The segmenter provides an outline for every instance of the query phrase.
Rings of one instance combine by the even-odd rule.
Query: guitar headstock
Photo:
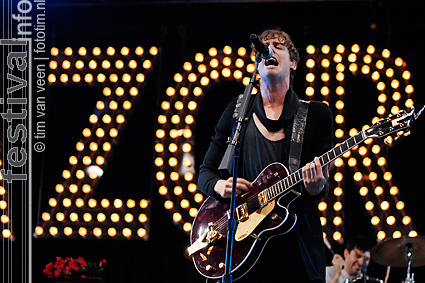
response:
[[[415,118],[414,108],[412,107],[410,112],[408,113],[404,110],[400,110],[397,114],[393,115],[389,115],[387,118],[383,118],[379,120],[369,128],[365,130],[365,135],[366,133],[367,138],[376,138],[374,137],[381,138],[386,137],[392,135],[400,136],[400,132],[402,135],[406,135],[410,134],[410,129],[411,123]]]

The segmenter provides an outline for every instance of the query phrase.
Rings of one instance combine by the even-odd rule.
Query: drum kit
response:
[[[347,281],[344,283],[370,283],[375,282],[382,283],[386,283],[388,279],[390,267],[396,267],[407,268],[407,272],[406,279],[401,283],[414,283],[414,275],[411,271],[411,267],[416,267],[425,266],[425,236],[410,237],[405,236],[395,239],[390,239],[382,242],[372,248],[371,253],[371,258],[377,263],[388,267],[385,281],[378,279],[366,276],[364,268],[363,274],[359,277]]]

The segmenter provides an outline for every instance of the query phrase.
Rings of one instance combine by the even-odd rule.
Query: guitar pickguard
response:
[[[275,207],[275,200],[273,200],[273,201],[269,203],[255,212],[251,214],[247,220],[239,223],[236,230],[235,235],[235,240],[237,241],[241,241],[243,240],[250,235],[267,216]]]

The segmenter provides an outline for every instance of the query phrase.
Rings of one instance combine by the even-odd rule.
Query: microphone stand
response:
[[[258,65],[262,59],[261,54],[257,52],[254,71],[249,83],[246,87],[240,103],[240,109],[239,109],[236,123],[232,138],[229,143],[219,167],[219,172],[224,176],[229,177],[232,170],[233,174],[233,177],[231,199],[230,206],[230,215],[227,223],[228,229],[225,265],[225,271],[222,278],[222,283],[231,283],[233,279],[231,274],[233,247],[234,237],[237,225],[237,222],[235,216],[235,207],[237,176],[238,171],[239,149],[240,143],[239,145],[240,132],[243,122],[245,119],[246,112],[252,91],[258,69]]]

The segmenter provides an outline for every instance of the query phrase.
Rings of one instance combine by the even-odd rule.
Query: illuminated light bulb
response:
[[[398,80],[394,79],[391,81],[391,86],[392,88],[397,89],[398,88],[400,84]]]
[[[312,87],[307,87],[306,90],[306,92],[305,92],[307,96],[313,96],[314,94],[314,88]]]
[[[377,177],[377,173],[375,172],[370,172],[369,175],[369,180],[372,181],[376,181]]]
[[[83,227],[80,227],[78,231],[78,234],[83,237],[87,235],[87,229]]]
[[[110,227],[109,229],[108,227],[107,234],[111,237],[112,237],[116,236],[117,232],[115,228],[114,227]]]
[[[77,157],[73,156],[72,155],[69,159],[69,163],[72,165],[76,165],[78,162],[78,161]],[[63,190],[63,187],[62,188]]]
[[[368,188],[364,186],[360,188],[359,193],[361,196],[366,196],[368,193]]]
[[[170,178],[172,181],[176,181],[179,180],[179,173],[175,172],[171,172],[170,174]]]
[[[371,201],[367,201],[369,202],[366,202],[365,206],[366,210],[370,211],[371,210],[374,208],[374,203]]]
[[[398,113],[400,109],[399,108],[399,107],[395,105],[396,106],[392,106],[391,109],[391,113],[395,115],[396,114]]]
[[[171,157],[168,162],[171,167],[173,167],[177,166],[178,162],[176,158],[175,157]]]
[[[155,157],[154,164],[158,167],[159,167],[163,165],[164,163],[162,158],[161,157],[157,157],[156,159]]]
[[[388,216],[386,220],[387,224],[390,225],[394,225],[396,221],[395,217],[393,216]]]
[[[354,53],[358,53],[360,50],[360,46],[358,44],[354,44],[351,48],[351,51]]]
[[[339,100],[335,103],[335,107],[339,110],[343,109],[344,107],[344,102],[340,100]]]
[[[376,63],[376,67],[379,69],[383,69],[385,65],[383,61],[382,60],[378,60]]]
[[[183,69],[187,71],[191,71],[192,69],[192,64],[189,62],[185,62],[183,65]]]
[[[94,199],[90,199],[88,202],[89,207],[92,208],[96,207],[97,203],[98,202]]]
[[[60,79],[60,81],[64,83],[68,82],[68,75],[66,74],[61,74]]]
[[[192,181],[193,179],[193,173],[189,172],[186,172],[184,175],[184,179],[187,181]]]
[[[375,47],[373,45],[369,45],[366,50],[368,52],[366,53],[373,54],[375,51]]]
[[[51,73],[48,77],[48,81],[51,83],[57,82],[56,81],[56,76],[52,74]]]
[[[349,66],[349,70],[354,73],[355,72],[359,69],[358,68],[357,64],[353,63],[352,62]]]
[[[188,186],[188,191],[192,193],[194,193],[197,189],[197,188],[196,184],[192,183],[191,182]]]
[[[383,82],[379,82],[378,81],[377,88],[379,91],[383,91],[386,87],[385,83]]]
[[[56,236],[58,233],[58,228],[53,226],[49,228],[49,232],[52,236]]]
[[[209,49],[208,54],[213,57],[217,55],[218,53],[217,49],[213,47]]]
[[[184,143],[182,147],[183,152],[187,152],[186,153],[190,152],[192,147],[191,144],[187,143]]]
[[[342,223],[342,218],[338,216],[333,219],[333,224],[336,226],[340,226]]]
[[[389,202],[387,201],[382,201],[380,205],[381,209],[384,210],[388,210],[389,208]]]
[[[195,56],[195,61],[200,62],[202,62],[204,59],[204,55],[200,53],[197,53]]]
[[[62,63],[62,68],[65,69],[69,69],[71,65],[70,61],[66,60],[65,59]]]
[[[336,70],[339,72],[344,72],[345,68],[345,65],[341,63],[338,63],[336,67]]]
[[[339,129],[335,130],[335,136],[338,138],[342,138],[344,135],[344,131],[342,129]]]
[[[393,234],[393,238],[396,239],[400,238],[402,235],[403,234],[399,231],[394,231]]]
[[[198,211],[196,208],[190,208],[189,210],[189,214],[191,217],[195,217],[197,215]]]
[[[342,234],[339,232],[337,231],[333,233],[333,239],[336,241],[340,241],[342,237]]]
[[[413,93],[414,89],[412,85],[407,85],[405,88],[406,93],[410,94]]]
[[[194,198],[195,202],[199,203],[203,202],[204,199],[202,194],[198,193],[196,194],[195,194]]]
[[[155,148],[155,151],[159,153],[164,151],[164,146],[162,144],[158,143],[157,143],[154,148]]]
[[[124,68],[124,62],[120,60],[116,60],[118,61],[115,61],[115,67],[118,69],[120,69]]]
[[[171,122],[174,124],[176,124],[180,123],[180,117],[177,115],[173,115],[171,118]]]
[[[222,73],[223,77],[226,77],[227,78],[231,76],[231,70],[228,68],[223,68]]]
[[[339,53],[343,53],[345,51],[345,47],[341,44],[340,44],[336,47],[336,51]]]
[[[145,60],[142,64],[142,65],[144,69],[148,69],[152,67],[152,62],[149,60]]]
[[[172,201],[168,200],[164,202],[164,207],[168,210],[172,208],[173,208],[174,205]]]
[[[50,220],[50,214],[46,212],[45,212],[43,213],[42,214],[42,220],[46,222]]]
[[[225,46],[223,49],[223,53],[227,55],[230,55],[232,52],[232,48],[229,46]]]
[[[148,219],[146,214],[143,213],[139,215],[138,219],[141,223],[145,223]]]
[[[367,167],[371,165],[372,162],[370,158],[368,157],[366,157],[364,158],[362,164],[363,162],[363,165]]]
[[[69,179],[71,175],[70,171],[68,170],[64,170],[62,174],[63,178],[65,179]]]
[[[343,166],[344,163],[342,158],[337,158],[334,163],[336,167],[340,167]]]
[[[351,150],[346,152],[342,155],[344,156],[342,157],[349,158],[351,154]]]
[[[82,191],[85,193],[89,193],[91,190],[91,186],[87,184],[84,184],[82,187]]]
[[[118,124],[121,124],[125,122],[125,118],[124,115],[120,114],[118,116],[117,114],[116,121]]]
[[[323,201],[318,204],[318,209],[321,211],[325,211],[327,209],[327,205],[325,201],[324,203]]]
[[[92,215],[89,213],[84,213],[83,218],[84,221],[86,222],[90,222],[92,219]]]
[[[40,236],[41,235],[43,234],[43,228],[39,226],[35,227],[35,233]],[[7,238],[6,236],[5,238]]]
[[[70,184],[69,187],[69,191],[72,193],[76,193],[78,190],[78,186],[75,184]]]
[[[81,76],[78,74],[74,74],[72,77],[72,81],[76,83],[80,82],[81,80]]]
[[[219,72],[216,70],[212,70],[210,73],[210,75],[211,79],[215,79],[214,80],[219,78]]]
[[[333,58],[334,62],[338,63],[342,62],[342,56],[339,54],[335,54]]]
[[[188,104],[188,109],[192,111],[196,109],[197,107],[197,103],[194,101],[190,101]]]
[[[321,49],[321,52],[324,54],[328,54],[330,51],[330,47],[327,45],[323,45]]]
[[[97,217],[98,222],[104,222],[106,219],[106,215],[103,213],[99,213],[98,212]]]
[[[403,71],[402,75],[403,79],[407,80],[410,79],[411,75],[411,74],[408,70],[404,70],[406,71]]]
[[[357,160],[355,158],[351,157],[350,159],[349,157],[348,164],[350,167],[353,167],[357,165]]]
[[[387,98],[388,97],[384,94],[386,93],[382,93],[378,96],[378,100],[381,104],[382,103],[386,102]]]
[[[375,195],[379,196],[383,194],[384,190],[383,189],[381,186],[377,186],[374,191]]]
[[[185,209],[188,207],[189,207],[190,203],[187,199],[183,199],[182,201],[181,199],[180,206]]]
[[[237,52],[238,55],[242,57],[243,55],[244,57],[247,53],[247,52],[246,48],[242,47],[240,47]]]
[[[112,213],[110,217],[111,221],[117,223],[115,222],[119,222],[120,218],[120,216],[116,213]]]
[[[377,111],[378,114],[381,115],[385,114],[386,109],[385,108],[385,107],[381,105],[382,106],[378,106]]]
[[[109,135],[112,137],[117,137],[118,135],[118,130],[114,128],[111,128],[109,132]]]
[[[173,191],[176,196],[177,194],[177,196],[182,194],[183,192],[183,190],[181,186],[177,186],[173,189],[175,190]]]
[[[388,172],[385,172],[383,176],[384,180],[389,181],[392,179],[392,173],[387,171]]]
[[[352,138],[354,136],[358,133],[357,129],[353,128],[351,130],[350,128],[349,134]]]
[[[102,231],[101,228],[97,227],[96,226],[93,230],[93,235],[97,237],[100,237],[102,235]]]
[[[362,180],[363,176],[361,172],[356,172],[355,174],[354,172],[353,178],[355,181],[359,181]]]
[[[161,139],[165,137],[165,131],[161,129],[159,129],[156,131],[156,135],[158,139],[159,138]]]
[[[379,224],[380,222],[380,218],[377,216],[373,216],[371,219],[371,224],[375,226]]]
[[[343,193],[343,191],[341,187],[336,187],[334,190],[334,195],[337,196],[341,196]]]
[[[385,73],[388,78],[389,76],[389,78],[394,76],[394,69],[390,68],[388,68]]]
[[[97,66],[97,62],[93,60],[90,60],[88,65],[90,69],[95,69]]]
[[[313,68],[315,65],[315,61],[312,59],[308,59],[306,62],[306,66],[309,68]]]
[[[96,136],[100,138],[104,136],[105,134],[105,132],[102,128],[98,128],[96,131]]]
[[[408,216],[404,216],[402,219],[402,223],[405,225],[409,225],[411,222],[411,218]]]
[[[186,124],[190,125],[191,124],[194,122],[194,117],[191,115],[187,115],[185,118],[185,120]]]
[[[330,65],[330,63],[329,59],[325,59],[327,58],[321,60],[321,66],[325,68],[328,68]]]
[[[192,228],[192,224],[188,222],[186,222],[185,224],[184,222],[183,229],[184,231],[189,232]]]
[[[200,85],[207,86],[209,83],[209,78],[205,77],[202,77],[200,83],[202,84]]]
[[[76,177],[79,179],[83,179],[85,176],[85,174],[83,170],[77,170],[76,173]]]
[[[320,217],[321,226],[325,226],[327,222],[327,219],[326,218],[322,216],[323,217]]]
[[[406,204],[402,201],[398,201],[396,204],[396,208],[399,210],[400,210],[404,209],[405,205]]]
[[[58,48],[54,47],[52,49],[51,47],[51,52],[50,52],[52,56],[56,56],[60,53],[59,52]]]
[[[358,59],[357,58],[356,54],[353,53],[348,56],[348,61],[353,63],[354,62]]]
[[[139,228],[137,231],[137,235],[142,238],[146,236],[147,233],[146,229],[142,228]]]
[[[144,209],[146,209],[148,206],[149,205],[149,201],[145,199],[142,199],[140,202],[140,207]]]
[[[174,212],[172,217],[174,222],[178,222],[181,221],[182,217],[182,215],[180,213],[176,212]]]
[[[123,201],[120,199],[115,199],[113,204],[115,208],[121,208],[123,205]]]
[[[378,71],[376,71],[371,74],[371,78],[375,81],[377,81],[380,77],[380,75]]]
[[[224,57],[222,61],[223,65],[228,67],[229,66],[232,64],[232,60],[228,57]]]
[[[157,47],[153,46],[149,49],[149,53],[154,56],[155,56],[157,55],[159,51]]]
[[[309,82],[313,82],[315,78],[314,74],[310,73],[309,72],[306,76],[306,80]]]
[[[390,51],[388,49],[384,49],[382,52],[382,56],[385,58],[389,58],[390,56]]]
[[[335,205],[334,203],[333,207],[335,211],[339,211],[341,210],[343,206],[341,202],[337,201],[339,202],[335,202]]]
[[[411,108],[413,105],[414,104],[412,98],[411,100],[410,98],[405,101],[405,106],[409,108]]]
[[[64,186],[61,184],[57,184],[55,187],[56,192],[58,193],[62,193],[64,190]]]
[[[418,236],[418,233],[415,231],[410,231],[408,235],[409,237],[413,237],[413,238]]]
[[[344,116],[343,116],[340,114],[338,114],[335,118],[335,122],[338,124],[342,124],[344,121]]]
[[[108,199],[102,199],[101,201],[101,205],[104,209],[105,208],[109,207],[110,203]]]
[[[84,200],[82,198],[78,198],[75,202],[75,203],[77,207],[81,207],[84,206]]]
[[[306,52],[309,54],[314,54],[315,52],[315,47],[311,45],[308,45],[306,49]]]
[[[368,74],[370,71],[370,67],[368,65],[364,65],[363,67],[362,65],[361,72],[364,74]]]

